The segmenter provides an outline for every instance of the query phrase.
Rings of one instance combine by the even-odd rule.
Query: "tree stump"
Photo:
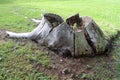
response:
[[[79,14],[74,15],[67,19],[65,23],[62,18],[58,15],[54,14],[49,13],[51,14],[45,14],[41,20],[39,25],[33,31],[25,33],[15,33],[7,31],[7,33],[10,37],[14,37],[18,38],[23,37],[28,38],[33,40],[33,39],[39,43],[47,47],[51,50],[54,51],[59,54],[64,56],[68,56],[70,55],[74,57],[78,57],[84,55],[102,54],[103,54],[106,49],[108,44],[109,44],[104,35],[104,34],[96,23],[89,17],[79,17]],[[75,28],[73,28],[74,24],[76,24]]]
[[[76,15],[74,15],[67,19],[66,22],[69,22],[68,25],[69,23],[69,26],[73,27],[73,26],[75,22],[77,24],[75,29],[73,29],[74,31],[74,35],[75,33],[74,38],[74,54],[73,56],[77,57],[85,55],[90,55],[99,54],[103,54],[105,51],[108,45],[109,44],[107,39],[106,39],[104,34],[97,24],[89,17],[85,16],[87,17],[81,17],[81,19],[77,13]]]

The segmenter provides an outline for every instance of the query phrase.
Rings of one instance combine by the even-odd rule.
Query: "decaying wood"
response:
[[[78,57],[82,55],[102,54],[105,50],[107,45],[108,45],[108,41],[105,38],[103,33],[99,27],[91,18],[87,17],[79,17],[79,14],[74,15],[67,19],[65,23],[62,18],[58,15],[49,13],[48,14],[44,14],[44,15],[39,24],[33,31],[25,33],[15,33],[8,31],[6,32],[10,37],[21,38],[21,37],[31,39],[37,42],[42,45],[46,46],[47,47],[51,50],[56,52],[61,55],[66,56],[71,55],[75,57]],[[72,25],[73,27],[76,22],[77,29],[72,28]]]
[[[74,44],[74,50],[75,48],[74,56],[77,57],[83,55],[89,55],[100,54],[104,53],[104,52],[106,49],[108,44],[109,44],[107,40],[106,38],[105,40],[105,36],[104,34],[99,27],[91,18],[86,16],[87,17],[79,17],[78,14],[75,15],[67,19],[66,22],[72,23],[68,25],[72,26],[71,25],[73,26],[76,22],[77,26],[77,29],[74,30],[74,35],[75,33],[74,37],[75,35],[74,41],[75,39]],[[78,24],[78,21],[75,20],[81,20],[79,21],[80,23]],[[72,21],[73,20],[75,21]]]
[[[89,55],[93,53],[93,51],[91,47],[88,43],[84,34],[84,31],[82,30],[78,30],[80,31],[76,31],[75,34],[75,51],[74,56],[77,57],[81,55]]]
[[[82,25],[82,18],[79,17],[79,14],[76,14],[66,19],[66,23],[70,26],[74,26],[75,22],[77,24],[76,27],[78,27]]]
[[[93,49],[94,53],[96,54],[100,54],[104,52],[106,48],[106,47],[108,44],[108,42],[105,38],[105,36],[97,24],[89,17],[84,17],[82,18],[84,23],[83,24],[86,37],[86,38]]]

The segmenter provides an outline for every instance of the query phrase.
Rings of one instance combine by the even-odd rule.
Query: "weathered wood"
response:
[[[104,53],[105,50],[108,44],[108,42],[105,38],[105,35],[104,34],[96,23],[89,17],[84,17],[82,18],[84,23],[83,24],[84,28],[84,32],[87,40],[90,46],[93,48],[94,54],[99,54]]]
[[[19,33],[7,32],[7,34],[11,37],[19,38],[23,37],[37,41],[38,43],[47,47],[51,50],[52,50],[64,56],[64,55],[66,56],[71,55],[75,57],[78,57],[82,55],[86,55],[101,54],[105,51],[108,44],[109,44],[107,40],[105,38],[104,34],[99,27],[91,18],[87,17],[79,17],[79,15],[77,14],[67,19],[67,23],[63,21],[63,20],[60,16],[53,14],[45,14],[41,20],[40,24],[34,30],[30,32],[24,33]],[[74,25],[75,22],[77,27],[77,29],[73,30],[75,29],[71,27],[69,27]]]
[[[75,51],[74,56],[77,57],[81,56],[82,55],[90,55],[94,52],[93,51],[91,47],[88,43],[84,34],[84,31],[82,30],[78,30],[80,31],[76,31],[75,34]]]
[[[74,30],[74,35],[75,33],[74,38],[74,55],[72,56],[78,57],[82,55],[89,55],[100,54],[104,53],[105,49],[106,50],[108,43],[108,42],[105,38],[104,34],[96,23],[89,17],[79,17],[79,15],[77,14],[75,15],[71,17],[70,17],[66,20],[67,22],[71,27],[71,25],[73,26],[76,22],[77,26],[76,28],[78,28]],[[80,23],[79,24],[77,20],[79,20]]]
[[[40,34],[38,33],[42,33],[40,32],[44,33],[45,36],[45,33],[43,32],[42,31],[43,28],[45,23],[49,25],[50,28],[50,25],[46,22],[48,22],[45,18],[44,16],[43,16],[39,25],[34,29],[30,32],[21,33],[17,33],[9,31],[6,31],[6,33],[10,36],[8,37],[17,38],[23,38],[34,39]]]
[[[74,33],[71,27],[68,26],[68,23],[67,25],[64,21],[63,23],[53,29],[45,39],[45,41],[47,44],[47,46],[51,49],[55,49],[53,50],[62,48],[63,50],[67,50],[66,49],[70,51],[72,55],[73,53],[74,55],[74,42],[73,44],[74,40],[73,36],[74,38]]]
[[[45,14],[41,20],[40,25],[39,23],[38,27],[36,27],[33,31],[25,33],[16,33],[8,31],[5,32],[10,36],[8,37],[17,38],[26,38],[31,39],[39,43],[40,44],[45,46],[52,50],[53,50],[57,51],[58,49],[58,53],[65,55],[66,55],[66,52],[69,52],[70,54],[74,54],[73,45],[74,47],[73,40],[73,29],[70,27],[69,26],[67,23],[63,22],[63,19],[59,16],[58,15],[49,13],[50,14]]]

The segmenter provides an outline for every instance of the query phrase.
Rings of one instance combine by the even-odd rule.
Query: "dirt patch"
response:
[[[50,58],[51,62],[49,66],[47,66],[47,67],[37,63],[38,62],[31,62],[31,65],[32,63],[34,69],[39,70],[41,72],[42,72],[47,75],[54,77],[58,80],[71,80],[69,79],[74,80],[99,80],[108,78],[111,79],[114,75],[114,64],[111,63],[115,60],[111,57],[111,54],[101,55],[96,56],[92,57],[82,57],[77,59],[70,57],[64,58],[50,51],[48,51],[49,53]],[[14,42],[14,43],[18,43],[22,45],[28,45],[29,43],[33,43],[31,44],[36,45],[36,43],[30,40],[22,39],[11,39],[6,36],[5,31],[6,30],[0,30],[0,42],[5,42],[11,40],[15,41]],[[40,46],[39,47],[38,45],[39,49],[46,50],[47,50],[47,49]]]
[[[59,80],[67,80],[71,79],[76,80],[91,80],[96,79],[94,80],[98,79],[97,80],[99,79],[100,80],[104,78],[108,78],[106,77],[112,78],[113,76],[112,72],[113,74],[114,72],[114,67],[113,65],[111,66],[113,60],[110,56],[106,55],[108,56],[105,55],[93,57],[92,58],[84,57],[78,59],[70,58],[64,58],[52,53],[51,55],[50,53],[51,58],[51,62],[50,66],[46,68],[47,67],[43,67],[43,66],[36,63],[33,63],[34,67],[35,68],[40,71],[44,72],[45,74],[50,75],[58,78],[56,79]]]

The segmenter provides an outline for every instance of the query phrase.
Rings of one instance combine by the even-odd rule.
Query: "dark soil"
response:
[[[43,66],[39,64],[36,63],[38,62],[31,62],[32,66],[33,64],[34,69],[39,70],[41,72],[42,72],[47,75],[52,76],[56,78],[56,80],[104,80],[105,78],[109,78],[109,79],[113,77],[114,75],[114,64],[111,63],[115,60],[111,57],[111,54],[99,55],[92,57],[81,57],[76,59],[76,58],[69,57],[65,58],[62,57],[56,54],[51,51],[47,51],[50,53],[48,55],[50,56],[51,62],[49,66],[47,67]],[[19,43],[27,45],[30,43],[36,44],[36,43],[30,40],[22,39],[12,39],[15,43]],[[5,31],[6,30],[0,30],[0,41],[7,41],[12,40],[6,36]],[[38,45],[39,49],[43,49],[48,50],[44,48],[40,46],[39,47]]]

